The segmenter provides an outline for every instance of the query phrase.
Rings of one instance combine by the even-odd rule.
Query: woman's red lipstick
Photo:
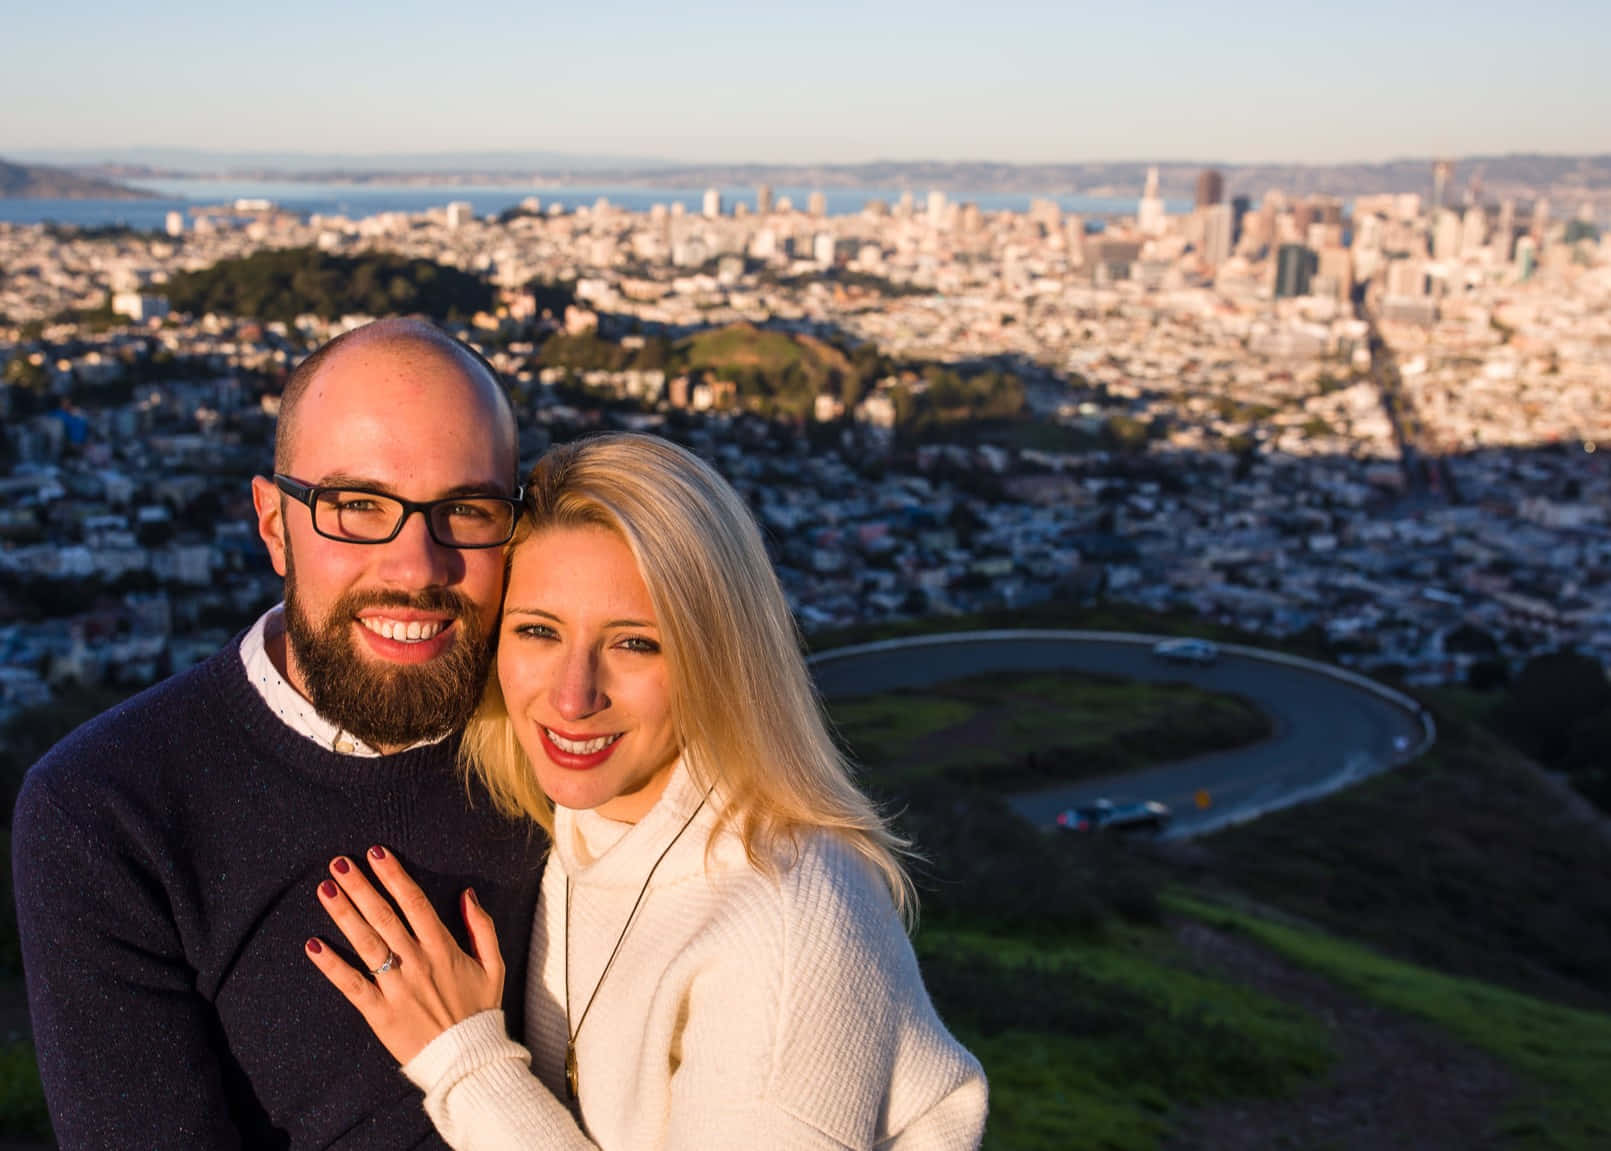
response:
[[[572,770],[586,770],[596,767],[608,759],[620,741],[620,732],[609,735],[610,742],[598,751],[586,754],[581,754],[564,750],[553,741],[546,726],[537,725],[543,749],[550,760],[558,766]],[[576,735],[562,731],[554,733],[570,743],[583,743],[607,737],[599,734],[589,735]]]

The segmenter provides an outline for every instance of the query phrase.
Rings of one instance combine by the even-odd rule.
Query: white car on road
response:
[[[1219,657],[1219,648],[1210,641],[1193,638],[1181,638],[1162,641],[1154,646],[1152,650],[1154,656],[1171,662],[1190,663],[1206,666],[1214,665]]]

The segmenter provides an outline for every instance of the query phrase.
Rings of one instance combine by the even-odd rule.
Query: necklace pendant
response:
[[[579,1092],[577,1059],[574,1041],[567,1043],[565,1063],[565,1074],[568,1098],[572,1103],[577,1100]]]

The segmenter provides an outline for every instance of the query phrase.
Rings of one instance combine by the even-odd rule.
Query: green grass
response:
[[[798,364],[810,370],[845,370],[849,365],[843,354],[819,341],[782,332],[754,328],[747,324],[735,324],[727,327],[699,332],[677,343],[675,350],[679,358],[685,358],[688,369],[734,370],[742,368],[755,369],[770,377],[780,374],[790,366]]]
[[[1127,771],[1152,763],[1252,743],[1270,734],[1269,720],[1254,705],[1238,697],[1215,694],[1185,685],[1133,682],[1069,673],[1034,673],[982,676],[924,688],[832,701],[829,708],[841,738],[872,779],[885,786],[941,776],[1012,790]]]
[[[1439,741],[1428,755],[1319,801],[1282,811],[1197,841],[1202,854],[1179,878],[1195,887],[1237,894],[1409,962],[1571,1006],[1611,1012],[1611,844],[1599,830],[1565,808],[1559,793],[1492,735],[1439,706]]]
[[[982,1061],[991,1085],[991,1115],[984,1146],[999,1151],[1047,1151],[1075,1146],[1113,1151],[1151,1151],[1167,1133],[1172,1109],[1215,1099],[1277,1096],[1293,1090],[1330,1067],[1333,1056],[1326,1030],[1318,1021],[1266,996],[1193,973],[1165,931],[1131,926],[1109,930],[1098,940],[1049,943],[930,925],[916,940],[927,981],[948,1024]]]
[[[1178,895],[1166,895],[1168,906],[1217,926],[1238,929],[1264,945],[1362,995],[1395,1010],[1427,1019],[1461,1040],[1491,1054],[1529,1080],[1532,1096],[1513,1105],[1503,1125],[1511,1146],[1528,1151],[1576,1151],[1611,1146],[1611,1116],[1603,1102],[1611,1077],[1611,1015],[1563,1006],[1475,980],[1448,975],[1387,957],[1369,948],[1316,931],[1278,923],[1248,913]]]
[[[50,1120],[41,1089],[32,1045],[25,1041],[13,1041],[0,1046],[0,1134],[11,1138],[48,1139],[51,1134]]]

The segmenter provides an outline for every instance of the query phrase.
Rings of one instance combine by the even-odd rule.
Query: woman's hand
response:
[[[505,972],[492,919],[477,902],[471,888],[461,895],[462,911],[476,955],[461,951],[424,894],[390,853],[377,845],[368,851],[369,864],[397,906],[377,891],[353,861],[343,856],[331,861],[331,880],[320,884],[318,898],[369,973],[354,968],[315,938],[306,943],[306,953],[328,980],[355,1006],[385,1047],[402,1064],[406,1064],[440,1033],[474,1014],[501,1006]]]

